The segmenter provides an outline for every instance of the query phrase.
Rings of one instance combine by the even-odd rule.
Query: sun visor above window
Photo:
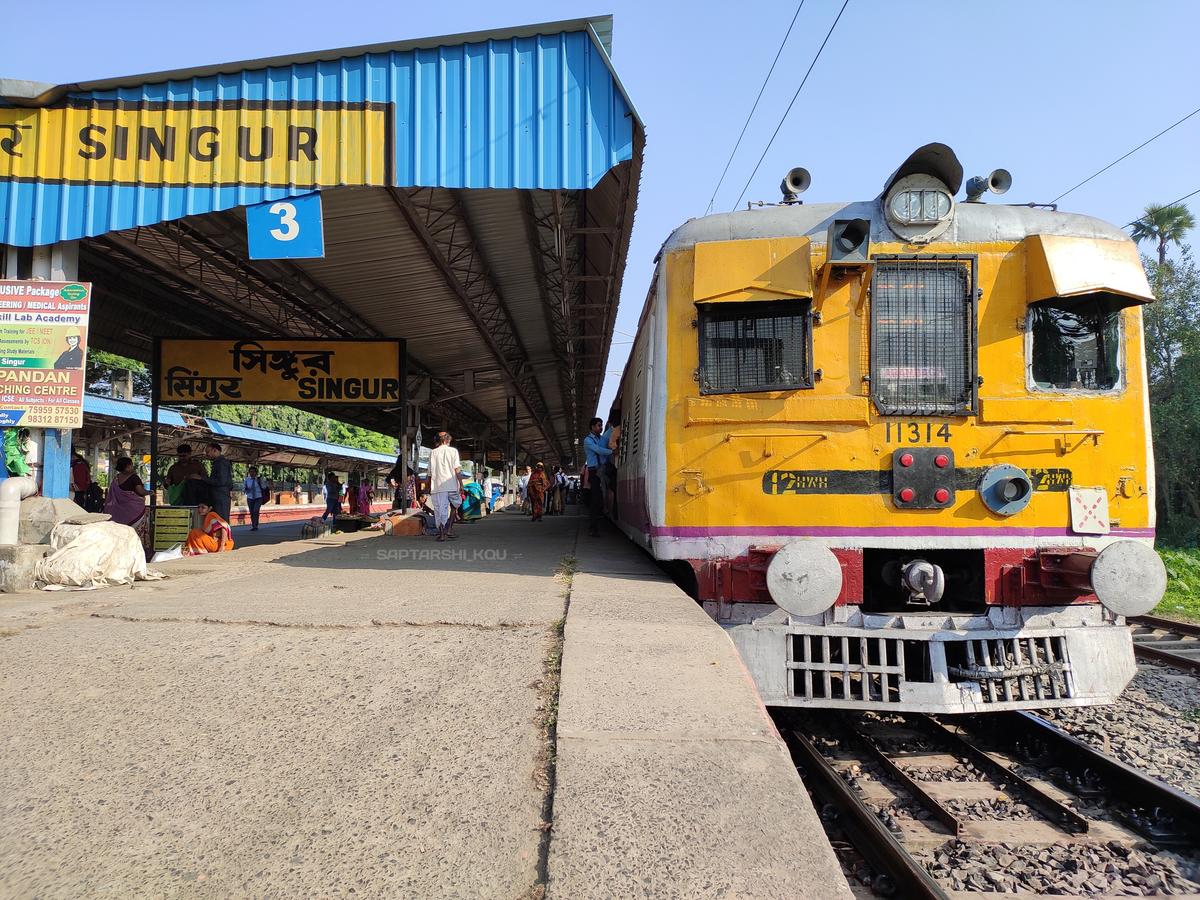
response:
[[[1032,303],[1053,298],[1076,298],[1108,295],[1118,307],[1152,302],[1153,298],[1135,243],[1123,241],[1048,235],[1035,235],[1025,238],[1027,301]]]
[[[701,242],[695,245],[693,299],[697,302],[757,301],[784,297],[811,298],[813,277],[810,259],[810,240],[806,238],[780,238],[740,241]]]

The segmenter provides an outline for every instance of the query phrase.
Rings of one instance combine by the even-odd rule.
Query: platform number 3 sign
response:
[[[320,193],[311,193],[302,196],[267,202],[246,208],[247,236],[250,259],[280,259],[323,258],[324,251],[322,209]]]

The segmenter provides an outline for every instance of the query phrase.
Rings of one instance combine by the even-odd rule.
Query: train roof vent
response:
[[[958,192],[961,187],[963,178],[963,168],[952,149],[947,145],[935,142],[927,144],[914,151],[888,179],[882,192],[881,196],[887,195],[896,182],[907,176],[917,174],[932,176],[946,185],[952,196]]]

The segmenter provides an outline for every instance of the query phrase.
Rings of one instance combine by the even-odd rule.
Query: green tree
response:
[[[1133,224],[1132,237],[1137,242],[1152,241],[1157,243],[1158,261],[1160,266],[1165,265],[1167,249],[1170,243],[1180,244],[1188,231],[1195,227],[1195,219],[1185,204],[1164,205],[1150,204],[1145,208],[1145,215]]]
[[[1157,500],[1161,531],[1167,543],[1194,543],[1200,532],[1200,403],[1196,402],[1200,396],[1200,276],[1189,246],[1182,244],[1179,260],[1157,264],[1150,257],[1142,257],[1156,301],[1144,309],[1144,327],[1158,491]]]
[[[86,363],[86,382],[88,392],[111,395],[114,384],[127,385],[130,374],[132,375],[133,393],[132,399],[148,402],[152,391],[152,381],[148,366],[137,360],[106,351],[89,348]]]

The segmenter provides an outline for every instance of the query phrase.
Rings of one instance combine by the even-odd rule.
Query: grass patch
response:
[[[1159,549],[1159,553],[1166,567],[1168,575],[1168,586],[1163,599],[1153,611],[1154,615],[1200,622],[1200,549],[1178,550]]]

